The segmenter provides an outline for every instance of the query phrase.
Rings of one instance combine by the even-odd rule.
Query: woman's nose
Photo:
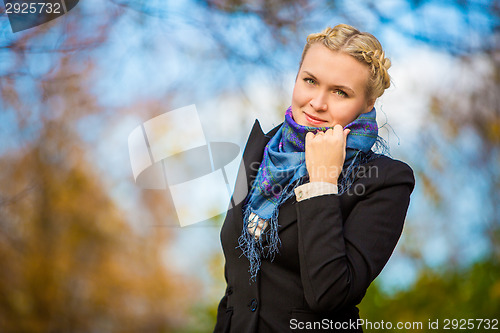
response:
[[[316,95],[311,99],[309,104],[310,104],[312,108],[314,108],[315,111],[326,111],[328,107],[327,103],[326,102],[326,97],[324,93],[319,93]]]

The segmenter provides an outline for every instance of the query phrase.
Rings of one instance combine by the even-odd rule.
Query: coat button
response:
[[[228,287],[227,290],[227,295],[231,295],[233,292],[232,287]]]
[[[252,299],[249,305],[250,309],[250,311],[255,312],[258,306],[258,302],[255,298],[253,299]]]

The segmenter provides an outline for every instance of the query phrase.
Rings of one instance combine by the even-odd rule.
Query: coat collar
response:
[[[252,182],[256,178],[259,167],[262,160],[265,147],[269,141],[276,133],[282,125],[281,123],[266,134],[263,133],[261,126],[258,120],[256,119],[247,142],[243,156],[243,163],[245,168],[246,176],[247,194],[250,189]]]
[[[249,192],[251,187],[252,182],[256,179],[259,167],[262,160],[265,147],[269,141],[281,127],[282,123],[274,128],[265,135],[258,120],[256,120],[253,126],[244,150],[242,160],[235,187],[235,193],[232,197],[236,200],[238,197],[240,204]],[[295,207],[291,204],[296,201],[294,196],[293,196],[281,206],[278,220],[279,226],[278,232],[282,230],[292,222],[296,220],[296,214]],[[237,227],[241,232],[242,224],[242,205],[235,204],[236,209],[234,217]]]

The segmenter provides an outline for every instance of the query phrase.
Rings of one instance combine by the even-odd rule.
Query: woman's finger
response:
[[[306,146],[310,140],[313,140],[311,139],[315,136],[314,135],[312,132],[308,132],[305,137],[305,140]]]
[[[316,135],[323,135],[326,133],[324,132],[320,130],[319,129],[316,133]]]

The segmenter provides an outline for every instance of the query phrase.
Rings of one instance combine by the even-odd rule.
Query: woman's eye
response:
[[[310,78],[305,78],[304,81],[309,84],[314,85],[316,84],[315,80]]]
[[[340,90],[336,90],[335,93],[340,96],[343,97],[347,97],[347,95],[344,91]]]

